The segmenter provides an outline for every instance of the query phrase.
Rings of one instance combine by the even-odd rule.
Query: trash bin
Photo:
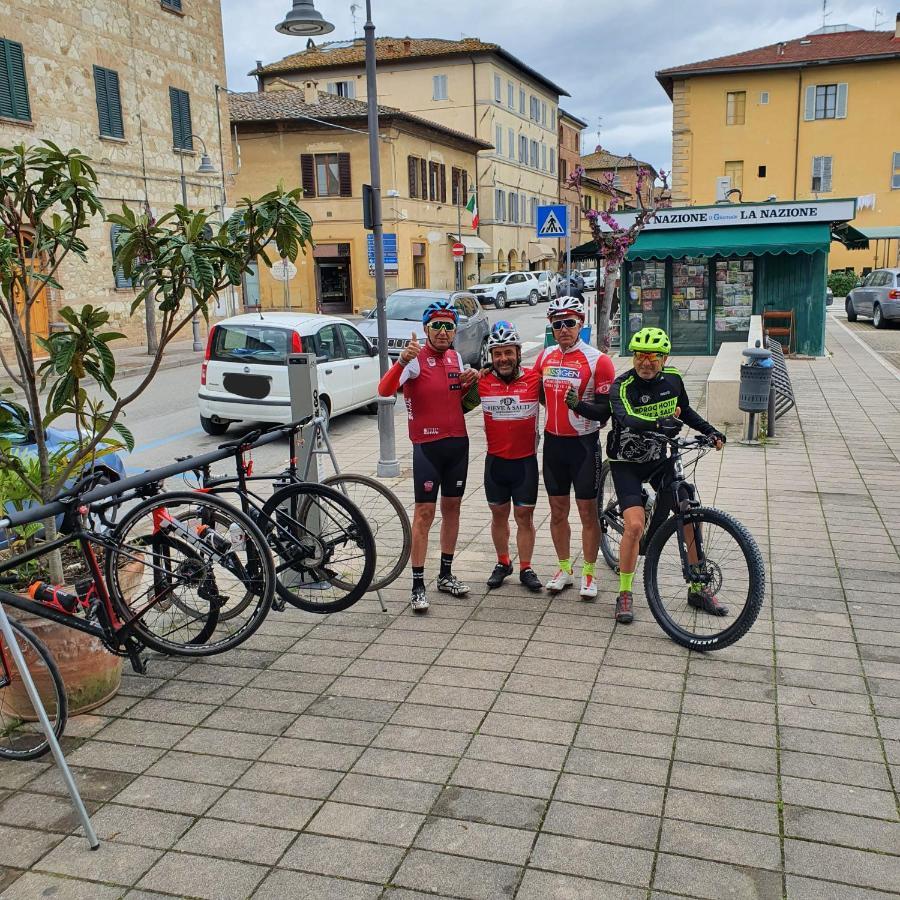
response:
[[[748,360],[740,366],[739,400],[739,409],[745,412],[756,413],[766,412],[768,408],[768,402],[771,385],[773,366],[770,350],[761,347],[758,340],[755,347],[743,349],[742,355]]]

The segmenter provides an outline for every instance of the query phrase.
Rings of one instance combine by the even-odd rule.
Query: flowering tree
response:
[[[624,260],[628,251],[648,222],[653,219],[657,210],[668,204],[665,194],[668,187],[668,173],[661,170],[659,176],[663,190],[655,197],[654,180],[644,167],[638,168],[635,194],[638,210],[634,222],[627,228],[622,227],[614,217],[618,202],[614,181],[614,173],[607,171],[600,182],[614,196],[608,210],[589,210],[585,213],[605,271],[603,299],[597,313],[597,347],[606,350],[609,346],[609,328],[612,297],[619,268]],[[647,186],[651,187],[646,200],[643,191]]]

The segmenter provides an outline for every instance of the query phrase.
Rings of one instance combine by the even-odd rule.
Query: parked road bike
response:
[[[685,470],[694,467],[715,443],[705,436],[672,439],[659,436],[671,446],[671,454],[651,476],[650,482],[657,485],[655,496],[644,487],[645,527],[639,550],[644,559],[644,589],[651,612],[663,631],[675,642],[690,649],[707,651],[725,648],[740,639],[752,627],[761,610],[765,589],[765,570],[760,550],[748,529],[727,512],[701,505]],[[611,475],[609,461],[602,466],[598,505],[601,528],[601,550],[606,563],[618,572],[619,548],[624,526]],[[713,616],[688,603],[688,588],[698,584],[712,592],[729,611],[726,616]]]
[[[218,498],[195,492],[159,492],[158,482],[185,469],[176,464],[82,492],[76,491],[47,505],[7,514],[0,527],[11,529],[63,515],[59,536],[0,563],[0,583],[12,584],[21,580],[16,572],[39,557],[68,545],[77,545],[87,574],[72,590],[34,581],[25,595],[0,588],[0,603],[21,612],[50,620],[97,638],[109,652],[129,658],[135,671],[145,672],[144,648],[165,654],[192,657],[216,655],[240,644],[258,629],[271,606],[275,587],[274,565],[263,534],[250,518]],[[49,749],[44,735],[33,721],[37,715],[25,696],[9,649],[0,641],[0,758],[33,758]],[[27,628],[14,624],[29,667],[35,665],[36,679],[54,728],[62,731],[67,706],[61,678],[47,650]],[[109,527],[108,512],[119,510],[120,520]],[[206,463],[223,457],[221,451],[207,454]],[[139,502],[121,512],[131,499]]]
[[[229,450],[235,464],[235,475],[213,475],[210,464],[189,456],[179,458],[178,462],[191,468],[203,493],[219,496],[228,495],[261,528],[275,559],[276,591],[282,607],[285,601],[305,611],[324,614],[343,610],[355,604],[368,590],[377,590],[405,566],[409,548],[399,567],[390,541],[380,539],[391,533],[387,525],[379,529],[380,543],[384,543],[384,559],[390,561],[390,570],[376,569],[377,552],[369,517],[376,513],[378,525],[391,519],[409,524],[401,502],[379,483],[364,476],[338,475],[321,484],[304,480],[297,464],[297,433],[312,420],[306,419],[292,424],[254,431],[219,448]],[[283,472],[254,475],[251,450],[288,436],[290,462]],[[275,489],[269,498],[261,495],[254,487],[264,483]],[[364,513],[354,499],[364,501],[368,511]]]

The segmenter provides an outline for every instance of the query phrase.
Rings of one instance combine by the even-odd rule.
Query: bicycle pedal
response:
[[[277,612],[283,612],[286,607],[286,602],[282,599],[277,596],[272,600],[271,609]]]
[[[126,649],[132,668],[135,673],[143,675],[147,673],[148,667],[148,661],[142,656],[140,644],[136,647],[131,638],[126,645]]]

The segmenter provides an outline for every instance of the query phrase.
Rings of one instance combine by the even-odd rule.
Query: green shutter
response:
[[[94,64],[93,69],[95,88],[95,93],[98,112],[99,131],[101,135],[108,136],[110,133],[109,106],[107,93],[106,70]]]
[[[117,238],[121,228],[117,225],[111,225],[110,234],[111,249],[113,257],[113,268],[115,287],[118,289],[128,289],[133,287],[133,281],[125,276],[122,267],[115,264],[115,256],[117,248]]]
[[[108,114],[110,125],[110,136],[118,138],[124,138],[123,120],[119,86],[119,79],[116,71],[106,69],[106,91],[108,103]]]
[[[32,120],[24,64],[24,52],[21,44],[10,40],[0,39],[0,116],[26,121]]]
[[[169,90],[173,135],[173,148],[192,150],[192,129],[190,105],[190,98],[187,92],[170,86]]]

